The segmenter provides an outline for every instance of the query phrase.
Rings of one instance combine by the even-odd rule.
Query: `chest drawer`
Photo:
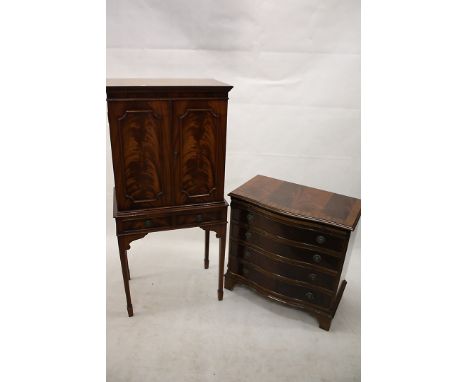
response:
[[[121,222],[122,226],[122,230],[125,232],[131,232],[135,231],[148,230],[154,228],[162,228],[171,226],[171,217],[152,217],[150,218],[145,218],[128,220],[124,220]]]
[[[296,265],[283,261],[271,254],[267,254],[264,252],[242,244],[232,242],[230,249],[230,268],[234,273],[239,273],[243,262],[247,262],[255,265],[270,273],[327,289],[333,291],[337,276],[337,274],[333,275],[324,273],[310,266],[302,266]]]
[[[176,225],[188,225],[204,223],[212,222],[217,221],[226,221],[225,214],[223,211],[207,211],[193,214],[176,216]]]
[[[219,221],[226,222],[226,207],[219,209],[204,210],[196,213],[187,213],[170,216],[160,216],[140,218],[131,218],[120,221],[118,231],[125,233],[129,233],[148,230],[147,231],[159,229],[163,230],[163,229],[176,226],[185,227],[200,225],[204,223],[209,223]]]
[[[236,207],[234,203],[231,214],[233,220],[237,221],[244,224],[248,224],[259,228],[277,236],[301,243],[305,243],[319,248],[323,248],[338,252],[344,252],[346,249],[347,239],[345,235],[341,236],[331,233],[331,231],[323,229],[324,230],[301,226],[294,222],[289,223],[289,221],[277,218],[266,213],[259,212],[258,210],[250,210],[243,208]]]
[[[317,251],[296,247],[288,243],[282,242],[269,235],[254,228],[249,228],[231,222],[231,239],[254,245],[269,252],[273,253],[279,256],[315,265],[317,267],[322,267],[333,270],[338,271],[342,264],[342,258],[334,256]]]
[[[316,290],[316,289],[295,285],[289,283],[278,279],[267,274],[257,267],[253,265],[249,265],[244,263],[240,270],[240,275],[255,283],[261,287],[287,297],[292,298],[314,305],[326,308],[328,308],[332,301],[332,295],[326,294]]]

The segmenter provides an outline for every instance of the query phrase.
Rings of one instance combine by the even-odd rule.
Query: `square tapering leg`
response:
[[[125,248],[125,244],[119,240],[119,253],[122,271],[122,273],[127,304],[127,308],[128,316],[131,317],[133,316],[133,309],[132,305],[131,298],[129,283],[129,279],[130,279],[128,263],[127,252]]]
[[[219,237],[219,274],[218,295],[218,299],[219,301],[223,300],[223,293],[224,271],[225,254],[226,240],[226,225],[224,225],[220,230],[220,231],[217,236]]]
[[[209,268],[209,248],[210,242],[209,244],[210,238],[210,232],[209,230],[205,230],[205,251],[204,264],[204,268],[207,269]]]

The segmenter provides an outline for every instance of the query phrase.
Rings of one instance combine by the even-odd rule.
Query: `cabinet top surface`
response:
[[[106,80],[106,86],[109,87],[232,87],[225,83],[212,79],[161,79],[127,78],[111,78]]]
[[[260,175],[258,175],[230,193],[229,196],[241,199],[281,213],[309,220],[323,223],[344,228],[348,230],[354,230],[359,220],[361,209],[361,201],[358,199],[322,190],[272,178]]]

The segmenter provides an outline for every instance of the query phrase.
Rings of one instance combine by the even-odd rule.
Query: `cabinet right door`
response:
[[[174,101],[173,125],[174,129],[174,155],[175,159],[173,172],[176,204],[192,204],[219,201],[224,200],[224,174],[226,134],[227,101],[221,100],[192,100],[182,101]]]

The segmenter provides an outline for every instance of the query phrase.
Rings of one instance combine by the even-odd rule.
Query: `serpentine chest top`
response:
[[[209,267],[209,231],[215,231],[220,240],[220,268],[218,284],[218,300],[223,298],[223,275],[227,214],[227,204],[224,198],[227,105],[229,92],[233,87],[215,80],[125,79],[107,80],[107,101],[115,185],[114,200],[114,216],[116,223],[119,251],[129,316],[133,315],[129,286],[130,274],[127,256],[132,241],[143,237],[150,232],[198,226],[205,230],[205,268]]]
[[[258,175],[229,194],[231,198],[231,212],[229,246],[229,259],[225,282],[225,288],[232,290],[236,283],[242,283],[252,288],[264,296],[307,311],[316,316],[322,329],[329,330],[333,318],[346,286],[345,273],[352,245],[353,234],[360,217],[360,200],[353,198],[317,189]]]

